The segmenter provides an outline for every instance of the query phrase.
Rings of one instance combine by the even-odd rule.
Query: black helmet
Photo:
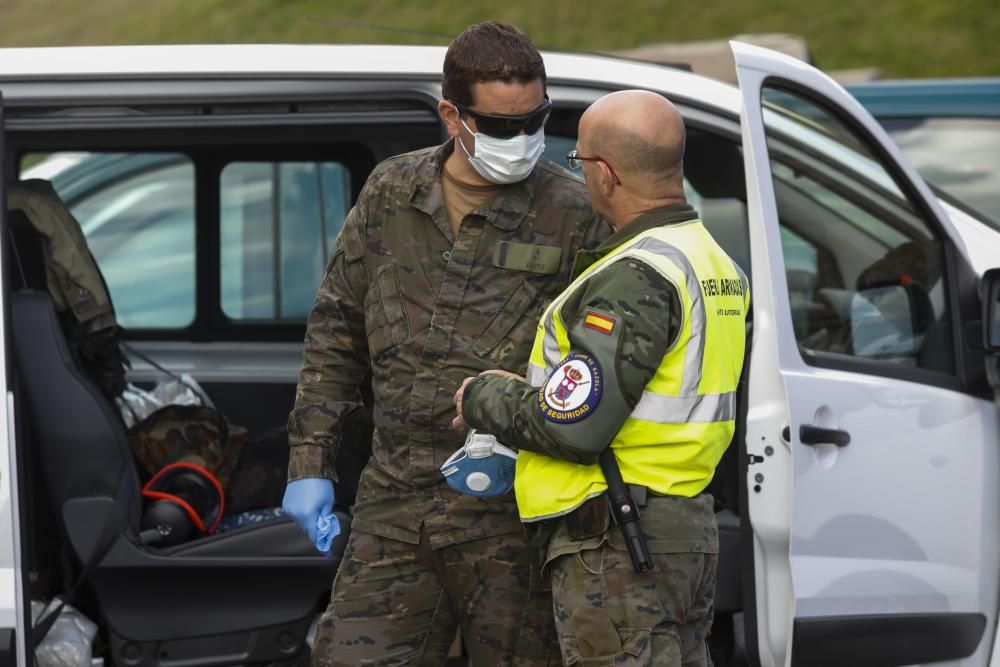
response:
[[[141,527],[143,531],[156,530],[160,536],[156,541],[157,546],[171,546],[189,540],[195,531],[201,534],[211,534],[216,530],[224,510],[224,494],[220,482],[206,469],[190,462],[177,462],[160,469],[143,488],[142,496],[153,501],[144,511]]]

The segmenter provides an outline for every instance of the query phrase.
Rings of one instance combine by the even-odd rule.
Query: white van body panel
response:
[[[14,478],[11,470],[16,470],[16,453],[11,445],[12,427],[11,403],[9,395],[5,392],[5,400],[0,401],[0,467],[0,627],[15,627],[17,620],[17,606],[19,579],[16,575],[19,560],[17,547],[18,537],[16,530],[18,523],[16,509],[17,498],[11,491],[11,485]],[[0,376],[4,371],[4,362],[0,356]],[[0,377],[0,386],[6,383]]]
[[[850,112],[899,164],[955,244],[969,257],[965,242],[938,202],[875,121],[832,80],[802,62],[733,42],[744,105],[742,118],[749,200],[754,281],[755,332],[751,363],[747,448],[752,453],[777,440],[782,429],[790,424],[791,443],[749,470],[749,489],[758,473],[765,475],[760,492],[748,494],[758,560],[758,618],[762,663],[790,665],[793,618],[968,612],[981,613],[988,619],[984,639],[971,657],[950,664],[986,665],[996,621],[1000,467],[998,418],[993,402],[925,384],[807,365],[799,353],[793,327],[760,99],[763,81],[773,76],[814,91]],[[847,431],[852,436],[849,446],[800,444],[797,428],[806,424]],[[790,530],[773,529],[775,506],[789,498]],[[786,596],[791,573],[792,616],[769,599]],[[782,415],[775,372],[781,376],[787,403]],[[790,477],[785,453],[791,451]],[[980,254],[980,267],[991,256]],[[779,557],[786,547],[787,563]],[[764,520],[764,533],[756,528]]]
[[[400,77],[440,80],[446,47],[431,46],[362,45],[166,45],[32,48],[0,48],[0,80],[16,80],[158,79],[201,78],[217,76],[240,78],[318,78],[326,77],[368,79]],[[549,82],[578,82],[590,88],[607,86],[609,90],[633,87],[651,88],[720,108],[731,114],[738,114],[739,98],[736,88],[729,84],[678,69],[606,56],[552,52],[543,52]]]
[[[27,663],[28,648],[26,642],[25,617],[20,602],[27,599],[23,590],[22,581],[21,546],[20,542],[21,526],[20,499],[17,493],[12,493],[12,489],[18,488],[17,463],[17,452],[14,446],[16,430],[14,419],[14,394],[7,391],[5,404],[6,412],[6,431],[2,436],[2,441],[9,449],[7,457],[0,455],[0,518],[0,527],[10,513],[11,539],[8,543],[6,531],[0,529],[0,596],[0,627],[15,627],[16,659],[18,667],[25,667]],[[4,362],[0,359],[0,375],[5,376]]]

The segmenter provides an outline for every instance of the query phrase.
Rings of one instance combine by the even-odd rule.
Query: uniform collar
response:
[[[416,166],[410,202],[416,208],[428,214],[441,226],[440,218],[449,230],[448,236],[451,236],[444,204],[442,188],[442,171],[444,162],[455,148],[454,140],[450,140],[437,148],[425,154]],[[516,230],[530,212],[542,168],[537,164],[527,178],[520,182],[503,187],[499,194],[481,205],[473,213],[484,217],[494,226],[504,231]]]
[[[671,205],[648,210],[615,231],[598,246],[594,251],[602,254],[606,253],[626,243],[642,233],[661,226],[694,220],[698,218],[698,213],[689,203]]]
[[[698,218],[698,213],[689,203],[671,205],[648,210],[614,232],[593,250],[584,250],[578,252],[574,262],[573,277],[578,275],[589,266],[616,248],[630,241],[643,232],[662,226],[694,220]]]

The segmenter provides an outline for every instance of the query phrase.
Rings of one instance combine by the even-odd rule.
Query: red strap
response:
[[[161,469],[145,484],[142,490],[143,497],[174,502],[186,511],[200,532],[209,534],[214,533],[218,526],[224,513],[225,495],[220,483],[214,475],[203,467],[189,462],[176,462]],[[154,485],[176,469],[187,469],[195,471],[208,479],[217,491],[219,500],[219,508],[212,519],[212,523],[207,529],[197,511],[187,502],[175,495],[152,489]]]

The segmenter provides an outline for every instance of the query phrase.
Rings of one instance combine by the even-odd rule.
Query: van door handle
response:
[[[810,425],[800,425],[799,433],[801,442],[805,445],[828,444],[834,444],[840,447],[848,445],[851,439],[849,433],[843,430],[823,428]]]

